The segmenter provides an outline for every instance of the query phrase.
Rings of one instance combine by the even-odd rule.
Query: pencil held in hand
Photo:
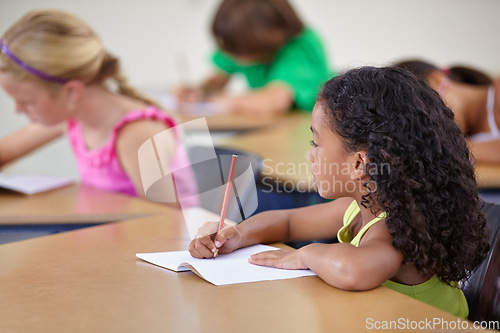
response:
[[[224,224],[230,192],[231,190],[231,185],[234,177],[234,173],[237,156],[237,154],[233,154],[232,157],[231,163],[230,170],[226,187],[224,198],[219,225],[217,231],[217,232],[214,236],[213,240],[215,241],[215,238],[222,228]],[[218,252],[218,246],[214,254],[214,258],[217,256]]]

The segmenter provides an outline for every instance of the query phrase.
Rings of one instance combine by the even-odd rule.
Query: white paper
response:
[[[167,92],[149,89],[147,93],[152,96],[163,106],[168,110],[175,111],[188,116],[209,116],[226,113],[228,112],[227,108],[223,105],[219,103],[209,102],[189,102],[180,104],[175,97],[171,94]],[[182,109],[182,112],[179,111]]]
[[[152,264],[178,272],[190,270],[184,266],[192,266],[204,279],[217,286],[233,284],[284,279],[295,278],[306,276],[312,276],[316,274],[310,270],[288,270],[254,265],[248,262],[250,255],[261,252],[271,250],[277,250],[278,248],[265,245],[255,245],[250,247],[240,249],[228,254],[221,254],[215,259],[201,259],[193,258],[188,251],[180,251],[156,253],[140,253],[136,254],[137,257]]]
[[[0,173],[0,187],[16,191],[21,193],[28,194],[33,194],[50,190],[65,186],[74,183],[74,180],[68,178],[52,176],[34,175],[15,175]]]

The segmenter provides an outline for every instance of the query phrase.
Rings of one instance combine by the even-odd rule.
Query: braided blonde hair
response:
[[[105,50],[99,37],[90,26],[77,17],[66,12],[55,10],[35,10],[27,13],[4,33],[2,40],[13,54],[31,67],[53,77],[65,80],[79,80],[88,85],[95,84],[100,84],[106,87],[110,80],[115,82],[117,93],[160,107],[155,101],[141,94],[135,89],[129,85],[121,70],[119,60]],[[59,89],[61,84],[45,80],[22,68],[6,54],[0,52],[0,71],[12,73],[20,79],[34,81],[52,91]]]

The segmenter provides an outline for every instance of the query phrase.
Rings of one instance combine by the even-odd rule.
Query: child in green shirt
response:
[[[180,101],[198,101],[208,97],[230,111],[255,114],[280,114],[292,109],[311,111],[321,84],[332,75],[321,40],[313,30],[304,26],[290,5],[286,0],[223,0],[213,20],[212,31],[219,48],[213,55],[212,60],[217,69],[215,73],[208,77],[199,88],[182,87],[176,91]],[[251,91],[237,96],[225,94],[223,90],[232,75],[238,73],[246,78]]]

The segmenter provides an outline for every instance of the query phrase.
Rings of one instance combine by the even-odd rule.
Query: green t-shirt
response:
[[[293,107],[301,110],[312,111],[320,87],[322,83],[335,74],[330,71],[324,49],[321,41],[316,33],[310,29],[306,28],[301,33],[289,42],[277,52],[272,62],[267,64],[246,64],[240,63],[232,56],[219,50],[215,52],[212,58],[213,63],[220,69],[229,74],[242,73],[246,78],[251,89],[262,87],[271,82],[283,82],[289,86],[293,92],[294,96],[294,103]]]

